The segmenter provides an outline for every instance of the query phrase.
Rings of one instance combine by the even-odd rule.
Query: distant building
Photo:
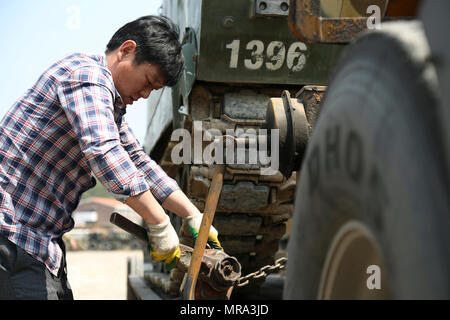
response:
[[[109,220],[112,213],[116,212],[127,218],[135,223],[142,225],[142,218],[133,210],[128,206],[114,199],[99,197],[89,197],[91,198],[82,199],[72,216],[75,222],[75,228],[95,227],[104,228],[118,228],[111,224]]]

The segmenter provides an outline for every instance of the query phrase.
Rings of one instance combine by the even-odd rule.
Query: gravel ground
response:
[[[73,291],[75,300],[126,300],[127,257],[135,256],[141,260],[143,255],[142,251],[67,251],[67,268],[69,281]]]

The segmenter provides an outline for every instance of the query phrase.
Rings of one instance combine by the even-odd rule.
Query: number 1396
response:
[[[295,72],[302,70],[306,62],[306,58],[305,53],[307,49],[306,45],[302,42],[295,42],[290,45],[286,54],[286,48],[283,42],[279,41],[273,41],[268,44],[266,49],[263,42],[259,40],[250,40],[246,46],[246,50],[250,52],[250,58],[244,59],[244,66],[250,70],[257,70],[264,66],[267,70],[274,71],[280,69],[285,63],[288,69]],[[226,48],[231,50],[229,65],[230,68],[237,68],[238,64],[240,44],[240,39],[236,39],[226,45]]]

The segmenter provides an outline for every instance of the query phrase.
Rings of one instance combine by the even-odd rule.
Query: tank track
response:
[[[219,239],[225,251],[230,255],[236,257],[242,266],[242,275],[253,272],[268,264],[272,264],[280,256],[279,247],[280,240],[286,233],[286,225],[292,215],[297,177],[295,171],[289,179],[284,178],[280,172],[270,176],[260,175],[259,165],[227,165],[221,194],[213,223],[219,233]],[[192,90],[189,103],[191,112],[184,122],[184,127],[192,133],[192,122],[197,120],[202,121],[203,130],[214,128],[224,133],[226,129],[249,128],[261,128],[264,122],[267,103],[270,97],[280,97],[282,90],[290,89],[293,95],[299,91],[299,87],[292,88],[268,86],[250,87],[246,86],[205,84],[198,83]],[[213,173],[213,167],[201,164],[177,166],[171,162],[171,150],[179,142],[169,142],[159,162],[162,168],[171,176],[176,179],[183,190],[200,211],[203,211]],[[166,293],[176,295],[184,275],[175,269],[169,274],[163,275],[159,272],[150,273],[145,276],[153,285],[159,287]],[[180,236],[181,243],[192,246],[192,239],[179,218],[172,214],[172,221]],[[321,97],[308,97],[318,105]],[[163,270],[160,265],[155,270]]]

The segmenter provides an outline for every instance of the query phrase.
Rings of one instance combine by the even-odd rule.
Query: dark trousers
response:
[[[65,252],[64,242],[60,241],[60,245],[63,250],[63,258],[61,266],[57,276],[52,275],[43,263],[34,258],[24,250],[8,240],[8,239],[0,235],[0,300],[12,300],[16,299],[27,300],[73,300],[73,294],[67,279]]]

